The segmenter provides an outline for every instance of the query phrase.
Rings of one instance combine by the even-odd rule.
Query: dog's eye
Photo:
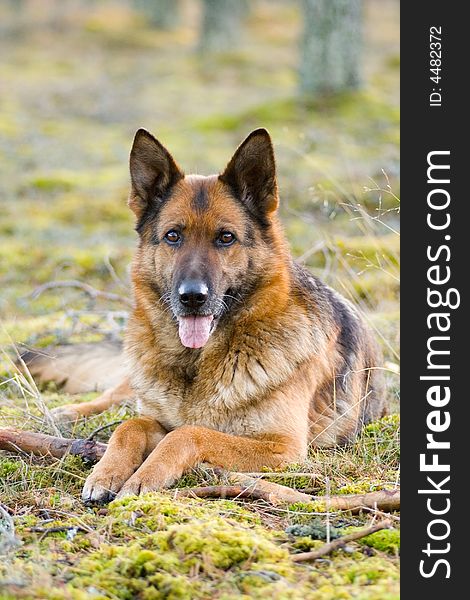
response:
[[[219,240],[217,240],[220,245],[227,246],[231,245],[235,240],[236,239],[234,234],[228,231],[224,231],[219,234],[218,239]]]
[[[180,234],[175,230],[170,230],[165,234],[164,238],[167,242],[171,244],[175,244],[179,242],[181,238]]]

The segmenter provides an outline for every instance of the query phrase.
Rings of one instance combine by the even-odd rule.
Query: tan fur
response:
[[[66,404],[56,408],[51,411],[55,418],[62,422],[70,422],[104,412],[113,406],[121,404],[125,400],[133,399],[133,391],[130,385],[130,379],[126,376],[116,386],[109,388],[102,394],[94,400],[87,402]]]
[[[93,391],[105,391],[120,384],[125,374],[125,360],[122,354],[120,344],[104,343],[100,344],[83,344],[63,346],[42,350],[26,351],[21,358],[28,368],[33,377],[42,382],[53,381],[59,384],[65,393],[78,394]]]

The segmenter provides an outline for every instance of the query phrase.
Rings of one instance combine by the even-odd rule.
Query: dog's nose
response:
[[[208,288],[206,284],[200,281],[194,280],[186,280],[178,287],[179,298],[181,303],[188,308],[196,309],[201,307],[206,301],[208,297]]]

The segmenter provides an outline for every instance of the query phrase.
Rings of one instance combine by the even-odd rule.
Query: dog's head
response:
[[[205,345],[221,317],[239,307],[256,284],[258,278],[267,274],[273,250],[272,228],[278,201],[274,154],[269,134],[264,128],[253,131],[238,148],[222,174],[205,177],[197,175],[185,176],[169,152],[146,130],[140,129],[136,134],[130,156],[131,188],[129,205],[137,217],[137,228],[140,238],[139,250],[134,263],[134,281],[147,286],[157,302],[162,303],[178,322],[180,342],[188,348],[199,348]]]

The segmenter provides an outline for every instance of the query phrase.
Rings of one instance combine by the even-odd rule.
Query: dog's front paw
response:
[[[106,503],[114,499],[125,483],[131,473],[124,473],[115,467],[113,469],[101,467],[103,468],[96,468],[88,477],[85,483],[82,493],[82,499],[85,504]]]
[[[72,404],[68,404],[51,409],[51,413],[54,419],[60,424],[66,425],[70,425],[74,423],[79,420],[82,416],[78,408],[79,405]]]
[[[161,469],[140,469],[129,478],[123,486],[117,496],[118,499],[132,495],[140,495],[148,492],[160,490],[170,486],[174,482],[176,478],[169,473],[160,468]]]

